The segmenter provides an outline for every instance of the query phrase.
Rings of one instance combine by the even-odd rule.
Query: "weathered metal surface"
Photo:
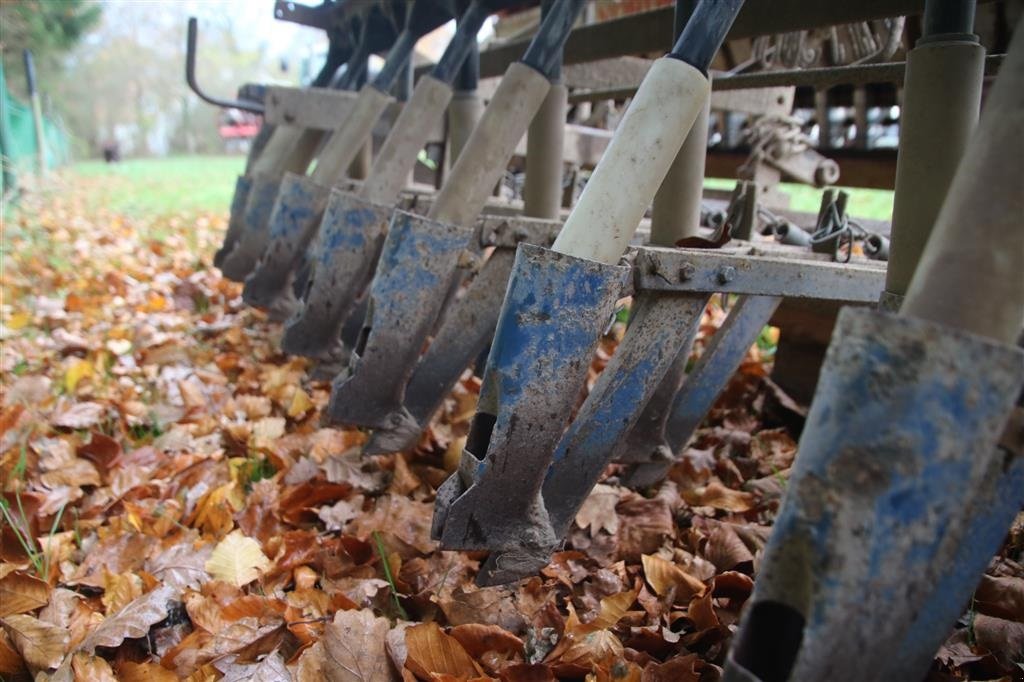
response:
[[[292,273],[301,260],[302,255],[318,229],[329,193],[329,189],[318,184],[309,177],[289,173],[284,176],[269,222],[269,235],[267,245],[257,265],[247,278],[243,292],[243,299],[250,305],[261,307],[269,306],[290,287]]]
[[[933,322],[848,307],[841,313],[803,434],[784,500],[763,558],[748,614],[765,603],[806,622],[801,634],[788,643],[796,663],[776,679],[822,680],[922,679],[937,649],[965,607],[983,571],[1024,501],[1024,459],[996,447],[1024,381],[1024,354],[1019,350]],[[742,624],[736,647],[737,661],[756,675],[761,673],[750,642],[773,649],[780,635],[777,618]]]
[[[888,261],[890,252],[890,240],[883,235],[875,234],[868,234],[863,241],[863,247],[865,255],[872,260]]]
[[[688,441],[734,373],[781,301],[778,297],[756,296],[743,296],[731,309],[726,320],[708,344],[672,401],[664,426],[665,444],[669,453],[679,453]],[[664,457],[665,450],[649,448],[622,454],[624,459],[634,464],[622,475],[623,483],[633,487],[646,487],[664,478],[674,460]]]
[[[364,451],[369,454],[400,451],[414,445],[434,414],[467,367],[471,366],[492,340],[495,328],[514,259],[514,250],[505,248],[495,250],[465,290],[448,308],[430,346],[415,368],[404,393],[404,406],[411,418],[393,426],[386,425],[374,432]]]
[[[514,249],[522,242],[547,246],[551,244],[562,225],[560,221],[522,216],[484,214],[479,222],[480,245],[484,247],[491,246]]]
[[[637,290],[716,292],[873,303],[877,301],[883,287],[885,274],[884,264],[870,261],[841,264],[794,257],[760,254],[749,249],[743,254],[699,249],[669,249],[658,247],[640,247],[636,261],[646,265],[635,270],[635,283]]]
[[[228,227],[221,248],[214,254],[214,265],[220,268],[228,254],[233,250],[244,228],[244,213],[252,185],[252,179],[246,175],[241,175],[237,177],[235,189],[230,207]]]
[[[221,269],[224,276],[232,281],[243,282],[255,266],[265,246],[268,235],[268,224],[279,191],[281,180],[280,176],[261,175],[254,176],[242,219],[243,227],[233,249],[223,259]]]
[[[375,262],[393,209],[366,201],[338,190],[332,189],[316,241],[311,247],[311,270],[302,308],[287,325],[282,341],[282,349],[287,353],[325,361],[338,360],[346,351],[339,338],[341,327],[371,277],[370,265]]]
[[[551,524],[559,538],[563,538],[582,504],[600,477],[616,450],[634,425],[678,355],[680,348],[689,347],[697,331],[709,294],[679,297],[668,294],[648,293],[635,298],[636,310],[623,339],[608,365],[598,379],[576,417],[558,444],[542,492]]]
[[[356,100],[357,92],[327,88],[300,88],[280,86],[268,86],[264,100],[265,108],[264,116],[266,121],[279,125],[283,124],[328,131],[332,131],[344,121]]]
[[[584,381],[603,326],[607,324],[628,272],[626,268],[567,256],[539,246],[520,245],[487,364],[479,404],[459,470],[438,491],[433,530],[445,549],[488,549],[495,552],[482,568],[477,580],[482,584],[504,582],[508,573],[519,575],[529,567],[538,568],[537,557],[550,550],[557,540],[539,492],[555,445],[560,437]]]
[[[474,229],[431,220],[409,213],[396,211],[391,222],[369,293],[370,299],[360,343],[355,349],[348,369],[335,379],[326,416],[330,423],[377,428],[394,427],[411,419],[402,405],[406,385],[428,334],[436,321],[457,273],[457,265],[470,243]]]

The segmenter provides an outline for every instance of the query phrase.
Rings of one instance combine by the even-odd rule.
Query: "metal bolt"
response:
[[[696,272],[696,269],[694,265],[690,263],[683,263],[678,272],[678,277],[681,282],[691,280],[694,276]]]
[[[717,277],[719,284],[726,284],[730,282],[735,278],[736,272],[735,268],[731,266],[725,266],[719,270]]]

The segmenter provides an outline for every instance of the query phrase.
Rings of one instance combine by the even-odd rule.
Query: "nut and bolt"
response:
[[[717,275],[718,282],[721,284],[726,284],[732,281],[736,275],[736,269],[732,266],[724,266],[719,271]]]
[[[679,281],[687,281],[692,279],[696,273],[696,269],[694,265],[690,263],[684,263],[680,268],[678,274]]]

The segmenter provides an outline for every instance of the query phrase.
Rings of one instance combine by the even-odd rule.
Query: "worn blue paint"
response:
[[[317,215],[316,206],[317,200],[322,190],[312,185],[304,177],[290,176],[282,185],[270,219],[270,241],[292,238],[305,232],[311,222]]]
[[[755,598],[781,599],[800,608],[801,591],[788,587],[782,574],[802,565],[812,581],[803,648],[793,675],[827,676],[826,659],[847,660],[856,654],[845,647],[873,647],[872,678],[918,679],[964,606],[986,565],[1024,501],[1024,462],[1019,458],[1003,470],[1003,456],[993,448],[1024,379],[1024,360],[1020,351],[917,320],[847,309],[840,317],[801,441],[784,503],[776,519]]]
[[[326,266],[333,260],[337,251],[344,249],[362,251],[365,247],[369,228],[377,224],[380,219],[378,214],[369,207],[362,206],[352,207],[343,201],[334,201],[334,195],[328,205],[321,227],[316,258],[317,262]]]

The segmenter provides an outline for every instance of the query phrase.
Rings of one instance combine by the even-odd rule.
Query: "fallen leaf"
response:
[[[218,543],[205,565],[206,571],[216,579],[241,587],[257,579],[261,573],[269,568],[271,562],[263,553],[258,542],[243,535],[241,531],[235,530]]]
[[[420,680],[431,681],[434,674],[451,675],[457,678],[472,678],[481,674],[475,663],[460,643],[455,638],[448,635],[433,621],[409,627],[406,631],[406,640],[407,656],[405,664],[407,669],[414,673]]]
[[[693,506],[702,506],[739,513],[749,511],[756,506],[755,498],[752,494],[727,488],[718,481],[713,481],[704,487],[685,491],[682,494],[687,503]]]
[[[169,604],[178,594],[176,590],[168,586],[160,586],[130,602],[116,613],[103,620],[101,624],[86,637],[79,648],[92,654],[97,646],[110,647],[117,647],[126,639],[132,639],[145,636],[153,625],[167,617]]]
[[[666,596],[672,588],[677,590],[676,595],[677,599],[687,600],[694,596],[700,596],[705,589],[702,581],[686,572],[682,568],[671,562],[654,555],[641,555],[645,578],[659,596]]]
[[[105,406],[95,402],[81,402],[74,405],[55,416],[51,421],[53,425],[60,428],[75,429],[87,429],[99,423],[105,414]]]
[[[620,499],[619,491],[614,487],[602,484],[598,484],[584,501],[576,515],[575,522],[579,528],[585,530],[589,528],[590,536],[595,537],[602,529],[614,536],[619,530],[619,516],[615,511]]]
[[[289,403],[287,410],[288,417],[295,419],[303,415],[311,409],[315,408],[315,405],[304,390],[297,387]]]
[[[238,656],[231,656],[214,662],[214,666],[223,676],[219,682],[280,682],[291,678],[280,652],[274,651],[269,654],[261,661],[254,663],[242,663],[236,662]]]
[[[389,627],[387,619],[374,616],[372,612],[365,610],[338,611],[333,622],[326,627],[322,641],[325,653],[323,667],[324,677],[332,682],[388,682],[391,678],[385,643]]]
[[[975,592],[974,599],[974,607],[979,613],[1024,623],[1024,578],[1007,576],[997,577],[984,575],[981,580]]]
[[[56,668],[64,658],[70,637],[67,630],[26,615],[11,615],[0,620],[15,648],[30,666],[45,670]]]
[[[0,617],[4,617],[14,614],[20,614],[35,610],[44,606],[48,603],[51,589],[48,583],[21,571],[13,571],[0,578]]]
[[[69,394],[73,394],[79,382],[84,379],[92,377],[94,372],[93,364],[87,360],[82,359],[78,359],[72,362],[65,373],[64,382],[65,389]]]
[[[119,682],[108,662],[102,658],[80,651],[74,653],[71,660],[71,666],[76,682]]]

